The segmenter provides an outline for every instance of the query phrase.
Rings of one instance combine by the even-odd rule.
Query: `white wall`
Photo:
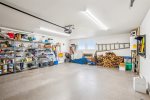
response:
[[[116,42],[123,43],[129,43],[130,41],[130,34],[129,33],[127,34],[119,34],[113,35],[112,33],[112,35],[97,37],[90,38],[88,39],[93,39],[97,42],[96,43],[100,44],[107,43],[118,43]],[[130,56],[131,52],[130,54],[130,49],[125,49],[123,50],[115,50],[111,51],[114,52],[119,56]],[[82,54],[85,53],[93,53],[94,54],[97,48],[94,50],[81,50],[83,51],[79,50],[78,50],[76,54],[77,54],[76,57],[77,58],[83,57],[82,56]],[[77,44],[78,46],[79,40],[82,40],[80,39],[76,39],[74,40],[70,40],[70,44],[73,43]],[[104,55],[104,52],[103,53]]]
[[[142,77],[143,75],[145,79],[146,77],[146,79],[150,84],[150,9],[146,16],[141,25],[141,35],[144,34],[146,35],[146,58],[140,57],[140,74]]]
[[[53,37],[55,36],[51,37],[54,39],[54,43],[59,43],[57,42],[61,43],[61,52],[69,52],[69,39],[68,38],[60,37]]]

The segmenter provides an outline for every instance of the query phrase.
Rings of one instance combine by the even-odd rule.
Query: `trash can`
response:
[[[132,69],[132,63],[126,63],[126,69],[127,71],[131,71]]]

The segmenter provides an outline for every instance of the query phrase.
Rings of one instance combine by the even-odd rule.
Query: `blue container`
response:
[[[124,62],[127,63],[131,63],[132,61],[131,62],[132,58],[133,57],[128,56],[124,56]]]
[[[58,61],[54,61],[54,65],[58,65]]]
[[[125,60],[126,59],[132,59],[132,57],[130,56],[123,56]]]
[[[48,40],[45,40],[45,43],[48,43]]]

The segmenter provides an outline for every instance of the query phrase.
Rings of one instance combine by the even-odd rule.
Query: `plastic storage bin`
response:
[[[58,65],[58,61],[54,61],[54,65]]]
[[[132,69],[132,63],[126,63],[126,69],[127,71],[131,71]]]
[[[131,63],[132,57],[128,56],[124,56],[124,62],[127,63]]]

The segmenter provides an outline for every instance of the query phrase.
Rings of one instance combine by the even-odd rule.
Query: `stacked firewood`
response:
[[[112,52],[108,52],[104,55],[101,55],[97,57],[97,65],[100,66],[112,68],[113,67],[118,67],[120,63],[122,63],[124,61],[123,57],[119,56],[116,56],[116,54]]]

